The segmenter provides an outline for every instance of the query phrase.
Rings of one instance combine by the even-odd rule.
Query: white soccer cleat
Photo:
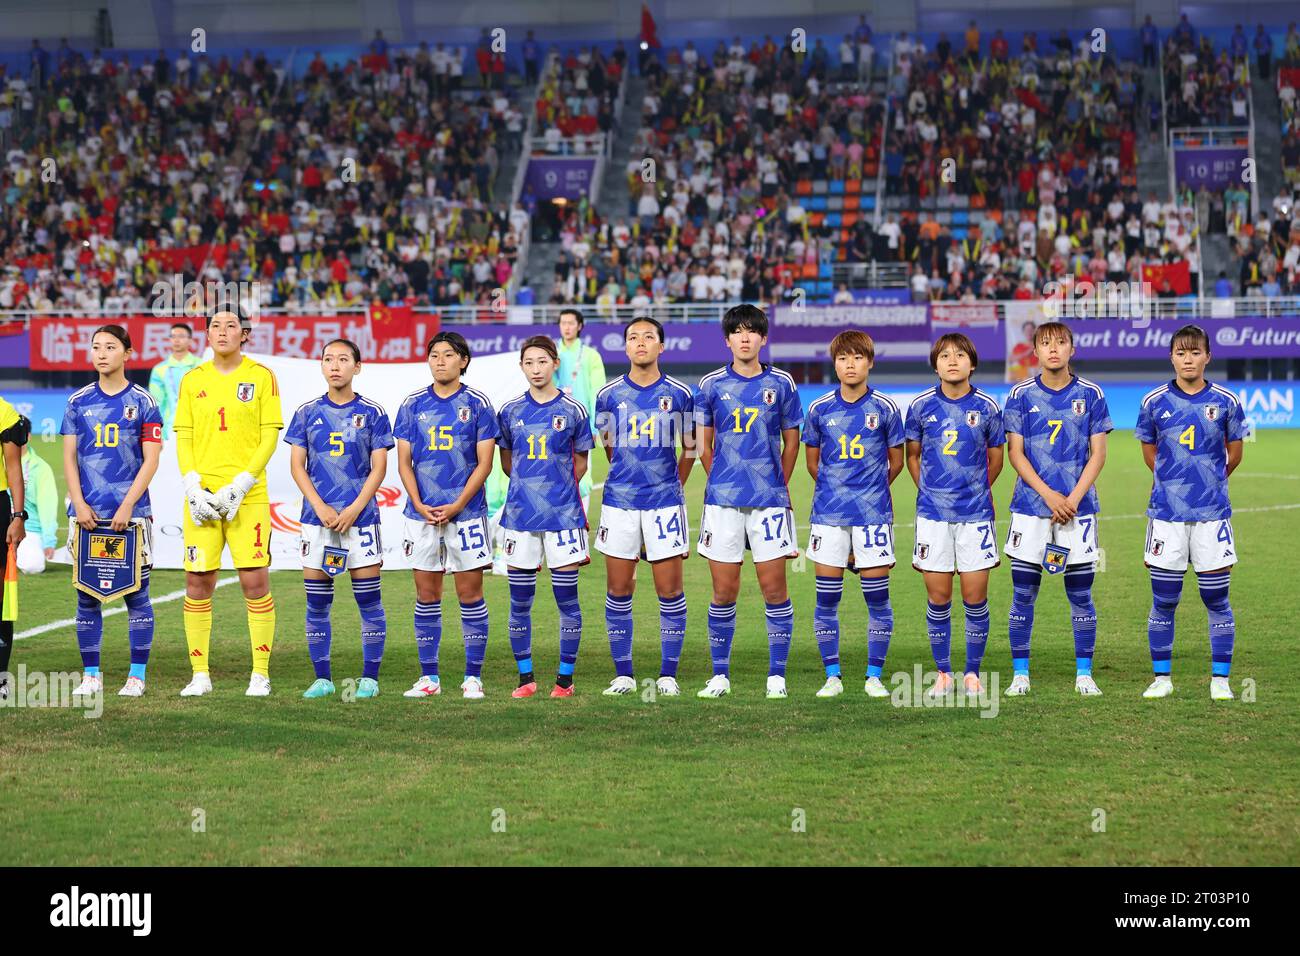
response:
[[[985,692],[982,684],[977,675],[973,673],[965,673],[963,680],[964,691],[967,697],[979,697]]]
[[[250,681],[246,692],[246,696],[251,697],[265,697],[270,695],[271,691],[271,683],[268,676],[253,672],[250,677]]]
[[[719,698],[730,694],[731,690],[729,678],[724,675],[714,675],[707,683],[705,687],[696,694],[701,698]]]
[[[838,676],[828,676],[824,685],[816,692],[816,697],[821,698],[827,698],[839,696],[843,693],[843,684],[842,679]]]
[[[1027,674],[1020,673],[1013,676],[1013,679],[1004,696],[1024,696],[1029,694],[1030,690],[1030,681]],[[1078,686],[1076,682],[1076,690]]]
[[[210,693],[213,687],[209,674],[205,671],[194,673],[191,680],[180,692],[180,696],[185,697],[201,696]]]
[[[864,691],[869,697],[876,698],[886,698],[890,696],[890,693],[878,676],[872,676],[867,678],[864,684]]]
[[[1156,677],[1143,694],[1143,698],[1150,699],[1163,698],[1172,695],[1174,688],[1170,677],[1165,675],[1161,675]]]
[[[634,678],[630,676],[621,675],[616,677],[606,689],[602,692],[604,696],[623,696],[635,692],[637,686]]]
[[[72,696],[76,697],[85,696],[90,696],[102,693],[103,687],[103,682],[100,676],[83,675],[83,680],[72,692]]]
[[[129,676],[123,687],[119,691],[117,695],[127,697],[143,697],[145,690],[145,684],[143,680],[133,676]]]
[[[475,676],[467,676],[460,686],[464,698],[476,700],[483,699],[485,695],[482,682],[480,678]]]
[[[1229,678],[1220,676],[1212,676],[1210,684],[1210,696],[1212,700],[1232,700],[1236,698],[1230,686]]]
[[[417,698],[440,695],[441,691],[440,679],[430,677],[423,674],[412,687],[403,694],[404,697]]]
[[[788,697],[785,677],[780,675],[771,675],[767,678],[766,689],[766,699],[784,699]]]
[[[676,678],[669,676],[660,676],[656,682],[656,690],[659,695],[674,697],[681,695],[681,690]]]
[[[947,672],[938,672],[938,676],[934,685],[926,691],[926,696],[933,700],[943,699],[953,693],[955,682],[953,675]]]
[[[1077,675],[1075,685],[1075,691],[1079,694],[1085,696],[1101,696],[1102,693],[1091,675]]]

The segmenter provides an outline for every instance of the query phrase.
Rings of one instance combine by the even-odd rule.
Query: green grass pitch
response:
[[[1184,864],[1279,865],[1300,861],[1295,620],[1292,594],[1300,500],[1300,432],[1262,431],[1230,483],[1241,559],[1231,593],[1238,626],[1233,689],[1253,688],[1253,701],[1210,702],[1206,614],[1189,574],[1178,618],[1172,699],[1142,701],[1150,670],[1145,628],[1150,592],[1141,557],[1149,476],[1131,432],[1116,432],[1100,483],[1106,565],[1094,588],[1100,623],[1095,674],[1105,696],[1084,700],[1073,693],[1073,648],[1061,582],[1046,578],[1037,609],[1032,697],[999,701],[995,718],[973,709],[902,708],[861,694],[867,612],[856,587],[846,587],[842,608],[845,696],[815,700],[823,675],[811,630],[814,584],[811,566],[790,576],[796,619],[786,702],[763,699],[767,654],[764,620],[752,572],[746,568],[733,659],[733,696],[714,702],[694,698],[710,672],[705,627],[709,569],[697,556],[685,565],[690,616],[680,699],[606,699],[599,694],[613,674],[603,623],[603,561],[598,553],[579,579],[586,626],[574,700],[510,700],[514,667],[505,634],[507,595],[504,579],[486,580],[491,620],[483,702],[463,701],[456,688],[463,653],[455,600],[447,600],[441,660],[447,689],[441,698],[413,701],[400,696],[418,674],[412,634],[413,587],[406,571],[383,575],[389,634],[379,699],[356,702],[299,699],[312,676],[303,636],[303,591],[297,573],[272,574],[278,621],[269,700],[245,699],[250,648],[238,588],[218,590],[212,652],[215,694],[193,701],[176,696],[189,675],[179,601],[159,604],[148,694],[138,701],[117,698],[128,664],[124,614],[106,619],[104,657],[109,693],[99,720],[74,709],[0,709],[0,864]],[[913,489],[905,471],[895,485],[900,565],[892,575],[896,630],[885,675],[931,667],[921,580],[905,563],[912,544]],[[22,579],[20,631],[72,616],[75,602],[66,571]],[[71,624],[18,642],[13,665],[41,671],[80,670]],[[360,674],[358,620],[349,585],[339,582],[335,604],[335,681]],[[987,669],[1011,678],[1006,623],[1011,578],[1005,564],[993,574]],[[658,674],[658,613],[648,572],[635,601],[637,678]],[[558,658],[557,614],[543,573],[534,614],[535,660],[544,685]],[[792,485],[803,546],[812,485],[801,464]],[[1008,467],[995,488],[1002,534],[1013,477]],[[703,473],[697,468],[687,491],[693,523],[702,509]],[[155,573],[154,598],[182,588],[181,572]],[[961,661],[962,623],[954,612],[954,659]]]

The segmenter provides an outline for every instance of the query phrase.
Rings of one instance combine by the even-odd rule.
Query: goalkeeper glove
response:
[[[192,520],[196,525],[215,520],[219,517],[213,498],[201,485],[201,476],[196,472],[191,471],[183,477],[183,482],[190,515]]]
[[[248,472],[241,472],[227,485],[217,491],[215,497],[215,507],[227,521],[233,520],[248,491],[256,484],[256,478]]]

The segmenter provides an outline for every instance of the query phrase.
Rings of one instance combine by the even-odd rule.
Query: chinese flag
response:
[[[388,305],[375,301],[370,306],[370,319],[372,335],[376,342],[380,342],[391,339],[410,338],[413,332],[413,314],[411,306],[406,304]]]
[[[657,38],[655,21],[647,5],[643,3],[642,7],[641,24],[641,32],[640,39],[650,48],[658,48],[660,44]]]
[[[1171,288],[1177,295],[1186,295],[1191,292],[1190,271],[1188,262],[1184,260],[1176,263],[1164,264],[1143,264],[1143,280],[1150,284],[1153,293],[1158,293],[1163,280],[1168,280]]]
[[[18,571],[16,557],[17,546],[12,546],[7,549],[7,558],[4,577],[3,621],[12,622],[17,620],[18,612]]]

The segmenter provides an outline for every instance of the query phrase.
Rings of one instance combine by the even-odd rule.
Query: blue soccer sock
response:
[[[769,676],[784,676],[787,663],[793,628],[793,608],[788,598],[779,604],[766,603],[766,620],[769,644]]]
[[[713,671],[714,675],[729,676],[730,653],[735,631],[736,603],[728,604],[710,603],[708,614],[708,629]]]
[[[306,596],[306,606],[304,632],[310,657],[317,679],[331,679],[331,652],[332,636],[331,609],[334,596],[334,582],[331,577],[325,580],[303,579]]]
[[[1029,676],[1031,641],[1036,600],[1039,592],[1042,574],[1042,567],[1019,559],[1011,558],[1011,572],[1013,588],[1012,600],[1009,611],[1008,630],[1014,674]]]
[[[684,592],[673,596],[659,598],[661,633],[661,661],[660,676],[676,677],[678,667],[684,644],[687,620],[687,608]]]
[[[843,589],[842,577],[817,575],[816,580],[816,602],[814,616],[814,635],[827,677],[840,676],[841,668],[839,657],[840,631],[838,611]]]
[[[476,603],[460,605],[464,646],[466,656],[465,677],[481,677],[482,670],[489,630],[489,611],[485,599],[480,598]]]
[[[1225,570],[1221,572],[1198,574],[1198,586],[1202,600],[1207,609],[1209,633],[1212,657],[1212,676],[1228,677],[1230,673],[1235,639],[1235,618],[1229,600],[1230,571]]]
[[[128,613],[128,638],[130,646],[131,665],[129,676],[144,680],[154,636],[155,620],[149,592],[150,578],[150,569],[143,569],[141,587],[136,591],[126,596],[124,600]]]
[[[632,652],[633,638],[632,595],[618,595],[607,593],[605,613],[610,650],[617,676],[633,677],[633,667]]]
[[[878,678],[882,676],[894,626],[894,620],[889,591],[889,577],[861,578],[861,590],[868,609],[869,618],[868,629],[868,665],[865,676]]]
[[[1175,612],[1180,599],[1185,572],[1149,568],[1153,599],[1148,621],[1148,636],[1154,674],[1168,676],[1171,672],[1171,659],[1175,628]]]
[[[359,610],[363,664],[363,678],[378,679],[386,643],[386,614],[383,606],[381,592],[381,577],[352,579],[353,594]],[[436,649],[434,665],[436,666]]]
[[[557,676],[557,684],[562,687],[571,685],[581,640],[583,621],[578,595],[578,570],[568,571],[551,571],[551,580],[553,593],[559,613],[559,629],[560,659]]]
[[[510,611],[508,621],[508,636],[521,678],[531,679],[533,671],[531,636],[531,609],[535,596],[537,570],[508,569],[508,578],[510,597]]]
[[[1094,566],[1090,564],[1067,568],[1065,572],[1065,593],[1071,609],[1071,618],[1076,658],[1076,676],[1091,675],[1097,628],[1097,615],[1091,592],[1095,576]]]
[[[414,614],[414,627],[417,650],[422,675],[434,679],[439,679],[439,655],[442,632],[442,611],[440,602],[421,602],[417,599]]]
[[[100,657],[103,627],[101,602],[87,593],[77,591],[77,609],[75,621],[77,638],[83,664],[83,671],[88,676],[98,676],[100,672]]]
[[[951,602],[937,604],[927,601],[927,630],[932,649],[932,654],[938,670],[944,673],[951,673],[950,655],[951,651]]]
[[[990,615],[987,600],[974,604],[963,601],[966,651],[965,673],[978,674],[987,643],[990,623]]]

